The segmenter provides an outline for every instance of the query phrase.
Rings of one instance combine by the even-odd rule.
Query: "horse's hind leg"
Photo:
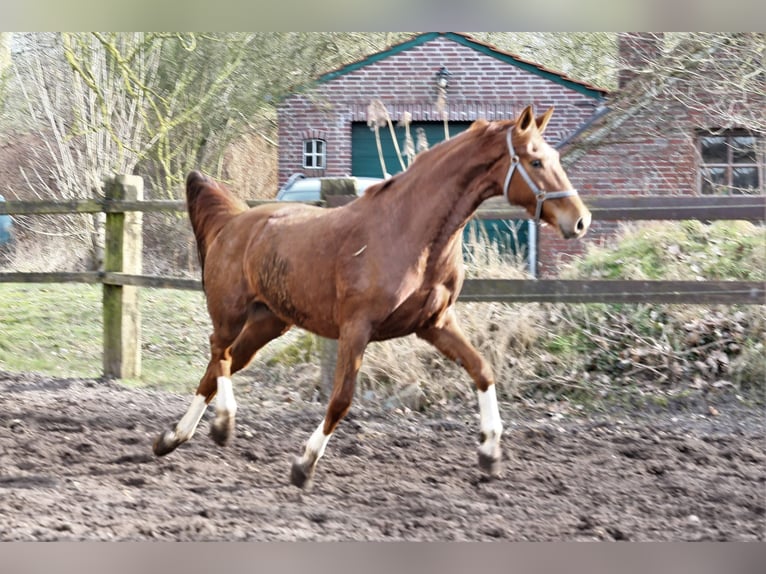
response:
[[[255,304],[244,327],[225,354],[224,360],[220,362],[220,373],[217,378],[216,416],[210,428],[210,436],[218,445],[225,446],[233,434],[236,409],[236,404],[232,388],[231,375],[246,367],[259,349],[288,330],[290,326],[278,318],[264,305]]]
[[[211,335],[211,351],[212,357],[185,414],[173,429],[161,433],[154,441],[153,448],[155,455],[162,456],[170,453],[193,436],[208,404],[215,394],[217,389],[217,381],[222,353],[213,342],[214,337]]]
[[[236,337],[223,338],[215,333],[211,337],[211,359],[185,414],[172,430],[166,431],[157,437],[153,446],[154,453],[158,456],[168,454],[192,437],[208,405],[217,394],[216,409],[216,417],[211,427],[211,435],[218,444],[226,444],[233,430],[236,407],[231,380],[231,375],[248,365],[257,350],[289,328],[286,324],[277,318],[264,306],[254,305],[243,327]]]
[[[462,365],[476,383],[480,413],[480,426],[481,436],[478,454],[480,468],[491,476],[498,476],[500,469],[500,440],[502,432],[502,426],[497,403],[493,374],[489,365],[465,337],[458,324],[453,310],[449,308],[442,324],[418,331],[417,336],[431,343],[446,356]]]

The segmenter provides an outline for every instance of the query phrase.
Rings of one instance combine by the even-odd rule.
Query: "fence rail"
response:
[[[586,200],[594,220],[610,221],[625,220],[678,220],[693,219],[706,221],[719,220],[744,220],[757,222],[766,219],[766,195],[704,196],[653,196],[632,195],[620,196],[587,197]],[[0,214],[23,215],[89,213],[160,212],[177,212],[187,210],[183,200],[136,200],[87,199],[62,201],[26,201],[10,200],[0,203]],[[480,219],[523,219],[529,217],[522,208],[508,206],[502,199],[491,199],[483,204],[475,215]],[[331,198],[335,206],[349,201],[346,196]],[[273,202],[270,200],[248,200],[247,205],[252,206]]]
[[[107,198],[64,201],[0,201],[0,214],[21,215],[107,213],[105,271],[45,273],[0,272],[0,283],[73,283],[102,284],[104,291],[104,370],[106,375],[122,378],[140,373],[140,359],[137,333],[130,333],[129,325],[140,327],[140,315],[132,293],[138,288],[201,289],[201,282],[193,279],[143,275],[135,273],[141,267],[129,264],[140,254],[140,219],[130,219],[129,213],[186,211],[185,202],[178,200],[141,200],[140,178],[117,176],[106,185]],[[637,281],[615,280],[516,280],[479,278],[466,280],[459,301],[464,302],[656,303],[721,304],[766,304],[766,283],[762,281]],[[585,198],[595,220],[744,220],[761,223],[766,219],[766,195],[716,196],[630,196]],[[527,219],[527,213],[497,200],[490,200],[481,207],[475,216],[481,219]],[[349,200],[339,198],[331,198],[333,206]],[[250,207],[271,201],[248,201]]]
[[[766,304],[766,283],[754,281],[711,281],[561,280],[469,279],[465,283],[460,296],[459,302],[493,302],[620,303],[678,303],[711,304]],[[111,272],[27,273],[11,272],[0,272],[0,283],[77,283],[187,290],[202,290],[201,282],[194,279],[139,275]]]

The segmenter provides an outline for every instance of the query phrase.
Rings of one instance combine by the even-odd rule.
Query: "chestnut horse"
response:
[[[260,348],[296,325],[320,336],[339,340],[333,388],[325,416],[292,464],[291,481],[298,487],[307,487],[336,425],[350,409],[357,375],[367,343],[415,334],[465,368],[477,387],[481,435],[478,460],[481,469],[491,475],[499,473],[501,424],[491,368],[460,330],[454,309],[464,278],[461,247],[462,228],[483,201],[499,194],[559,231],[564,238],[583,237],[592,219],[560,165],[558,153],[541,137],[554,109],[536,118],[528,106],[515,121],[475,121],[468,130],[423,152],[407,170],[368,189],[365,195],[342,207],[328,209],[300,204],[267,204],[250,209],[219,184],[195,171],[188,174],[186,190],[189,215],[197,243],[208,309],[213,327],[210,362],[188,409],[174,428],[161,434],[154,443],[154,454],[163,456],[191,438],[208,404],[217,396],[210,436],[219,444],[225,444],[233,433],[236,405],[230,376],[247,366]]]

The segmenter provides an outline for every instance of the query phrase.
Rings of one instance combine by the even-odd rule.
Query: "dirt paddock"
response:
[[[228,540],[296,541],[301,540],[509,540],[513,541],[646,540],[763,540],[766,532],[766,465],[762,411],[721,408],[718,417],[692,412],[639,417],[615,415],[554,420],[522,415],[514,405],[500,404],[505,425],[503,477],[485,480],[475,464],[478,428],[476,408],[447,407],[424,414],[383,411],[366,404],[355,407],[333,437],[319,466],[313,490],[305,493],[288,484],[289,463],[321,419],[323,407],[312,403],[273,401],[253,393],[239,393],[237,435],[232,445],[220,450],[206,435],[212,412],[208,411],[195,438],[165,458],[155,458],[150,451],[154,435],[181,417],[190,397],[169,393],[132,389],[110,382],[0,373],[0,540]]]

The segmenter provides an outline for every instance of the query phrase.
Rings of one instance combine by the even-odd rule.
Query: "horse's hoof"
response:
[[[179,439],[175,438],[175,433],[172,431],[166,431],[157,437],[153,444],[153,451],[156,456],[163,456],[168,454],[177,448],[182,443]]]
[[[480,469],[489,476],[495,478],[500,476],[501,468],[500,456],[498,455],[490,456],[479,449],[478,456],[478,461]]]
[[[223,447],[229,444],[230,440],[233,435],[235,426],[234,417],[228,417],[224,420],[218,419],[214,420],[210,427],[210,436],[216,444]]]
[[[291,469],[290,478],[291,483],[295,486],[308,491],[311,487],[314,470],[313,466],[311,467],[305,465],[301,462],[300,458],[296,458],[293,462]]]

